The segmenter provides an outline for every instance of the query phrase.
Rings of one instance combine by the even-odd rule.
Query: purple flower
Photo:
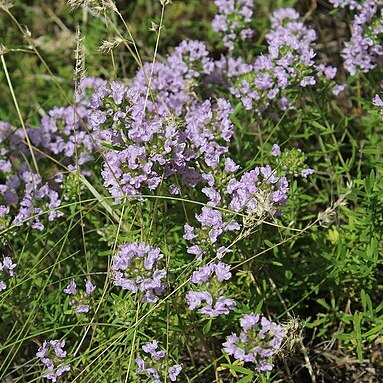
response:
[[[90,301],[90,296],[92,292],[97,288],[93,285],[89,279],[85,279],[85,291],[78,292],[76,283],[73,278],[68,286],[63,290],[67,294],[75,296],[69,303],[70,306],[73,306],[75,313],[81,314],[89,312],[91,307],[89,303]]]
[[[330,3],[336,8],[341,8],[350,7],[350,9],[360,9],[361,6],[357,1],[353,0],[329,0]]]
[[[224,246],[222,246],[218,248],[216,252],[217,256],[218,259],[222,259],[226,253],[229,253],[233,251],[228,248]]]
[[[146,343],[142,346],[143,351],[150,354],[156,361],[165,357],[165,351],[161,350],[162,351],[157,351],[158,345],[158,343],[155,339],[154,341]]]
[[[374,106],[381,107],[383,107],[383,101],[380,97],[379,95],[375,95],[375,96],[372,101]]]
[[[9,152],[8,156],[18,160],[14,163],[20,163],[19,167],[15,165],[11,172],[5,178],[5,183],[0,185],[0,197],[3,197],[5,205],[0,205],[0,216],[11,213],[15,213],[13,216],[12,224],[16,225],[20,225],[24,223],[30,226],[34,229],[43,230],[44,226],[40,217],[45,210],[49,211],[48,218],[51,221],[64,214],[56,208],[60,207],[61,202],[56,191],[51,189],[38,175],[30,171],[26,165],[24,158],[28,156],[29,151],[23,148],[21,141],[25,137],[12,134],[17,138],[14,150]],[[2,138],[2,134],[9,134],[8,130],[1,131],[2,127],[0,123],[0,145]],[[1,152],[0,154],[0,166],[4,168],[4,164],[1,160]]]
[[[220,204],[221,200],[221,196],[219,192],[213,187],[206,187],[202,189],[202,191],[209,199],[208,205],[211,206],[217,206]]]
[[[345,86],[344,85],[336,84],[332,89],[332,93],[336,96],[337,96],[342,92],[345,90]]]
[[[142,358],[138,356],[135,360],[138,367],[136,371],[136,374],[144,373],[153,379],[155,379],[150,382],[157,383],[161,383],[165,377],[166,372],[167,362],[165,358],[166,354],[165,350],[158,350],[158,343],[155,339],[154,341],[145,343],[142,347],[143,351],[150,355],[146,355]],[[167,369],[167,371],[169,378],[172,382],[176,381],[177,377],[182,369],[181,365],[175,365]]]
[[[43,344],[39,348],[36,354],[36,357],[40,358],[40,362],[46,367],[45,371],[42,376],[56,383],[58,377],[59,377],[65,372],[70,371],[70,365],[64,364],[54,365],[60,360],[66,358],[67,352],[63,350],[65,344],[65,340],[52,340],[48,342],[44,340]]]
[[[284,205],[287,199],[288,183],[285,177],[278,178],[269,165],[265,167],[258,167],[251,171],[244,174],[238,182],[234,178],[229,181],[226,193],[232,197],[230,204],[231,209],[235,211],[245,211],[250,215],[261,217],[265,214],[269,214],[274,215],[278,213],[278,207]]]
[[[190,310],[193,310],[202,304],[202,302],[206,302],[210,307],[213,302],[213,299],[210,293],[209,293],[205,291],[196,291],[198,292],[193,291],[189,291],[186,295],[187,304],[188,304]]]
[[[217,279],[220,282],[224,282],[222,281],[230,279],[232,275],[230,271],[230,265],[228,265],[222,262],[219,262],[214,265],[214,269]]]
[[[84,313],[88,313],[90,309],[90,305],[78,304],[75,309],[75,312],[80,314]]]
[[[224,225],[222,215],[220,211],[204,206],[200,215],[196,215],[196,219],[201,223],[202,227],[207,227],[211,228],[209,235],[212,243],[216,242],[217,238],[223,231],[223,227]]]
[[[235,163],[231,158],[226,158],[225,161],[225,169],[224,169],[226,173],[234,173],[241,167]]]
[[[207,282],[210,278],[215,269],[213,265],[207,265],[203,267],[202,267],[197,270],[193,272],[191,279],[190,277],[190,282],[196,284],[201,284]]]
[[[307,178],[308,175],[309,177],[309,175],[314,173],[314,170],[309,168],[305,169],[304,168],[301,172],[301,176],[304,178]]]
[[[336,68],[332,66],[327,66],[323,64],[319,64],[318,66],[317,64],[318,75],[322,75],[326,77],[329,80],[331,80],[335,78],[337,72],[337,68]]]
[[[13,270],[17,265],[14,263],[10,257],[7,256],[3,258],[3,261],[2,266],[0,262],[0,270],[7,271],[10,277],[14,275]]]
[[[218,12],[212,22],[212,27],[214,31],[219,32],[223,35],[223,41],[225,46],[231,51],[234,49],[234,43],[240,40],[246,40],[252,38],[253,34],[253,30],[249,27],[253,14],[253,0],[214,0],[215,4],[218,8]]]
[[[209,172],[203,173],[200,166],[216,169],[220,164],[222,158],[228,151],[228,144],[233,134],[233,124],[230,119],[233,109],[227,100],[220,98],[215,101],[207,100],[200,102],[191,97],[189,92],[185,93],[187,82],[201,74],[201,65],[205,74],[211,73],[212,62],[204,45],[199,42],[188,41],[181,43],[169,57],[167,63],[157,63],[153,68],[153,75],[151,81],[151,91],[159,97],[149,100],[146,99],[147,84],[146,76],[139,71],[131,88],[124,91],[121,103],[110,109],[111,85],[106,84],[96,92],[97,96],[92,104],[96,114],[101,110],[108,115],[109,111],[112,116],[93,128],[99,132],[100,138],[120,148],[106,150],[104,155],[105,161],[102,173],[104,185],[115,198],[117,202],[124,196],[142,199],[141,194],[158,188],[161,183],[176,175],[180,181],[173,179],[169,191],[173,194],[179,194],[181,185],[193,187],[200,183],[208,182]],[[185,124],[181,126],[175,123],[174,119],[169,117],[174,114],[183,117]],[[152,72],[151,67],[147,67],[148,73]]]
[[[260,317],[260,315],[256,314],[246,314],[241,318],[240,323],[240,325],[244,331],[248,331],[253,328],[255,328],[259,321]]]
[[[198,310],[201,314],[204,314],[210,317],[216,317],[220,315],[227,315],[232,310],[236,307],[236,302],[232,299],[221,296],[222,297],[219,297],[214,305],[210,305],[208,304]]]
[[[11,257],[5,256],[2,262],[0,262],[0,274],[4,274],[2,275],[7,279],[14,276],[14,271],[13,271],[17,265],[12,261]],[[0,281],[0,291],[6,290],[7,286],[7,285],[5,281]]]
[[[281,151],[279,145],[275,144],[274,144],[272,148],[271,154],[274,156],[279,156],[281,155]]]
[[[263,371],[269,371],[274,367],[271,362],[271,358],[280,348],[282,342],[286,335],[282,327],[264,317],[261,318],[258,314],[246,314],[241,318],[240,323],[243,330],[238,337],[236,334],[229,335],[223,345],[224,349],[227,354],[231,355],[236,359],[245,362],[251,362],[255,364],[255,369],[260,372]]]
[[[63,348],[65,345],[65,340],[53,340],[48,343],[52,346],[55,353],[58,358],[65,358],[67,353],[63,349]]]
[[[204,252],[203,251],[199,246],[195,245],[194,245],[187,248],[187,252],[190,254],[196,255],[199,259],[201,257]]]
[[[175,366],[171,366],[168,370],[168,374],[169,378],[172,382],[176,381],[177,377],[180,373],[182,369],[182,366],[180,365],[173,365]]]
[[[185,224],[184,227],[184,233],[183,238],[187,240],[192,240],[198,236],[194,233],[195,228],[192,226],[188,224]]]
[[[36,357],[43,358],[47,355],[48,349],[47,345],[47,341],[44,341],[42,346],[40,346],[36,354]]]
[[[349,5],[351,9],[357,10],[352,25],[352,36],[350,41],[346,42],[342,54],[345,69],[353,76],[359,71],[363,73],[367,73],[376,67],[383,60],[383,45],[381,42],[380,36],[383,31],[379,22],[380,14],[378,4],[376,0],[366,0],[361,4],[344,0],[343,2],[333,2],[335,6],[339,6],[343,7]]]
[[[236,98],[240,99],[246,110],[254,110],[261,114],[274,105],[283,111],[294,107],[289,98],[289,88],[294,86],[297,88],[310,86],[316,84],[315,76],[318,72],[323,73],[329,78],[335,74],[331,67],[317,69],[313,60],[315,53],[313,49],[316,38],[316,34],[314,30],[307,27],[299,20],[299,14],[293,9],[280,9],[271,14],[271,30],[266,36],[268,44],[268,53],[257,57],[252,65],[247,67],[242,65],[242,70],[238,72],[227,71],[230,91]]]
[[[0,218],[4,217],[5,216],[10,212],[10,208],[7,206],[1,205],[0,208]]]
[[[90,295],[96,288],[97,287],[93,285],[90,280],[85,280],[85,290],[87,295]]]
[[[77,292],[77,287],[75,282],[74,279],[72,279],[68,286],[63,290],[66,294],[68,294],[75,295]]]
[[[236,306],[236,302],[232,299],[222,296],[222,291],[214,294],[214,299],[210,291],[196,291],[191,290],[186,295],[186,299],[190,310],[193,310],[202,305],[204,306],[197,310],[202,314],[212,317],[216,317],[220,315],[226,315]],[[199,285],[205,285],[205,288],[208,290],[210,285],[210,280],[215,274],[215,277],[218,282],[222,282],[231,278],[230,266],[222,262],[217,262],[219,263],[205,265],[194,272],[189,282]]]
[[[122,287],[125,290],[144,293],[141,299],[146,302],[156,302],[164,290],[166,286],[165,280],[167,272],[163,269],[156,269],[157,265],[164,256],[159,249],[142,242],[140,243],[130,243],[122,245],[119,252],[113,258],[112,269],[114,285]]]

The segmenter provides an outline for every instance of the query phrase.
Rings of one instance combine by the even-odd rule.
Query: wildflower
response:
[[[226,173],[234,173],[241,167],[235,163],[231,158],[226,158],[225,161],[225,167],[224,169]]]
[[[299,21],[299,14],[292,8],[283,8],[274,12],[271,16],[271,29],[266,36],[268,47],[268,53],[258,56],[251,65],[246,65],[239,59],[232,63],[222,61],[216,64],[228,79],[230,91],[236,98],[240,99],[246,110],[256,110],[260,115],[274,104],[282,111],[294,108],[293,103],[289,98],[289,88],[294,86],[300,89],[317,84],[317,75],[322,76],[329,81],[336,75],[336,68],[322,65],[316,66],[314,61],[315,53],[313,48],[316,38],[316,34],[314,30],[305,26],[303,22]]]
[[[375,96],[372,101],[372,102],[374,106],[379,107],[382,109],[381,111],[383,114],[383,108],[382,110],[383,106],[383,101],[379,95],[375,95]]]
[[[337,72],[337,68],[336,68],[332,66],[327,66],[323,64],[320,64],[316,66],[316,67],[318,71],[318,75],[322,75],[326,77],[326,79],[331,80],[335,78]]]
[[[39,348],[36,354],[36,357],[40,358],[40,362],[47,368],[43,374],[43,377],[56,383],[58,377],[59,377],[65,372],[70,371],[70,365],[62,363],[62,359],[66,358],[67,352],[63,349],[65,345],[65,340],[52,340],[50,341],[44,341],[42,345]]]
[[[202,305],[198,310],[201,314],[204,314],[210,317],[216,317],[223,314],[225,315],[235,308],[236,303],[233,299],[223,296],[223,292],[220,286],[222,282],[231,278],[230,266],[220,261],[219,262],[206,265],[194,271],[190,279],[191,283],[201,286],[201,289],[207,289],[198,291],[190,290],[185,296],[189,309],[193,310]]]
[[[210,242],[214,244],[219,236],[226,231],[232,231],[239,230],[239,225],[234,221],[225,222],[222,213],[218,210],[205,206],[201,209],[201,214],[197,215],[196,213],[196,219],[201,223],[202,229],[207,229]]]
[[[92,97],[93,112],[90,122],[94,131],[99,131],[100,137],[115,146],[119,146],[119,150],[107,150],[104,156],[105,162],[102,174],[104,185],[118,202],[122,196],[140,197],[144,189],[152,191],[158,188],[162,180],[166,180],[177,174],[181,180],[181,185],[172,184],[168,191],[173,194],[181,194],[180,185],[192,187],[204,182],[210,175],[209,171],[202,173],[199,165],[204,162],[207,167],[216,169],[228,150],[228,144],[233,134],[233,125],[230,119],[233,109],[227,100],[220,98],[214,103],[210,100],[199,102],[185,94],[182,85],[173,86],[166,78],[169,68],[161,63],[158,74],[161,78],[154,77],[150,90],[155,93],[157,85],[159,93],[158,98],[148,101],[146,95],[146,85],[140,82],[140,71],[136,77],[137,82],[130,88],[114,82],[100,87]],[[180,82],[186,81],[186,77],[193,77],[196,72],[188,67],[197,63],[201,64],[199,57],[207,65],[209,61],[205,55],[205,48],[196,43],[189,42],[180,45],[168,59],[169,64],[175,62],[180,65]],[[184,124],[182,129],[176,122],[175,115],[183,114]],[[174,93],[174,97],[166,103],[167,107],[164,110],[165,98]],[[173,66],[171,72],[172,79],[175,74]],[[110,102],[115,103],[112,110]],[[221,139],[225,144],[218,143]]]
[[[332,89],[332,93],[336,96],[337,96],[342,92],[345,90],[345,86],[340,84],[336,84]]]
[[[89,303],[91,293],[97,288],[91,282],[90,280],[85,280],[85,290],[78,293],[76,284],[73,278],[68,286],[62,291],[67,294],[75,296],[69,303],[69,305],[74,307],[74,311],[80,314],[89,312],[91,307]]]
[[[70,294],[75,295],[77,291],[76,285],[73,279],[72,279],[69,285],[63,290],[66,294]]]
[[[12,224],[19,225],[24,222],[34,229],[43,230],[44,226],[39,217],[44,208],[49,210],[48,219],[50,222],[64,214],[57,209],[61,204],[58,193],[54,190],[49,188],[47,183],[43,183],[41,178],[37,174],[27,171],[21,171],[17,174],[9,175],[6,179],[6,183],[0,187],[0,196],[3,195],[4,201],[7,205],[18,204],[18,210],[13,219]],[[1,206],[0,216],[10,213],[9,206]],[[24,169],[22,166],[19,170]]]
[[[192,226],[188,224],[185,224],[184,227],[184,233],[183,238],[187,240],[191,240],[198,236],[194,233],[195,228]]]
[[[166,364],[166,351],[162,350],[158,350],[158,341],[154,340],[154,341],[145,343],[142,347],[142,350],[147,354],[143,358],[137,357],[135,361],[138,367],[136,371],[136,374],[144,373],[153,379],[153,383],[160,383],[162,382],[161,378],[165,378]],[[182,369],[181,365],[176,364],[168,368],[167,373],[168,378],[173,382],[175,382]]]
[[[335,7],[341,7],[350,6],[350,9],[355,9],[356,11],[352,25],[352,36],[350,41],[346,42],[341,54],[344,59],[344,67],[351,75],[355,75],[359,71],[363,73],[367,73],[373,69],[382,61],[383,55],[383,47],[380,37],[383,31],[380,20],[381,16],[377,14],[382,12],[376,0],[367,0],[359,4],[354,1],[333,1]],[[377,25],[374,21],[378,21]]]
[[[227,354],[231,355],[237,360],[245,362],[251,362],[255,364],[255,369],[260,372],[272,370],[273,366],[271,362],[271,358],[280,348],[282,342],[286,335],[281,326],[257,314],[246,314],[241,318],[240,323],[242,330],[239,336],[236,334],[229,335],[223,344],[224,350]]]
[[[271,154],[274,156],[279,156],[281,155],[281,151],[279,145],[275,144],[274,144],[272,148]]]
[[[234,178],[229,181],[226,193],[231,196],[230,206],[233,211],[245,211],[247,214],[261,217],[268,213],[273,216],[278,213],[278,207],[283,206],[287,199],[288,184],[287,179],[283,176],[279,178],[269,165],[265,167],[258,167],[251,171],[244,174],[238,182]]]
[[[122,245],[119,252],[113,258],[112,270],[113,276],[113,285],[122,287],[125,290],[129,290],[133,292],[139,292],[143,295],[142,300],[146,302],[155,302],[165,289],[166,285],[165,281],[166,275],[166,270],[156,268],[163,255],[159,249],[142,242],[140,243],[130,243]]]
[[[304,178],[307,178],[307,176],[314,173],[314,170],[309,168],[305,169],[304,168],[301,172],[301,176]]]
[[[228,248],[224,246],[222,246],[220,247],[216,250],[216,254],[218,259],[222,259],[226,253],[229,253],[233,251]]]
[[[16,267],[17,265],[12,261],[11,257],[7,256],[6,255],[1,263],[0,261],[0,273],[5,274],[5,276],[9,278],[14,276],[14,271],[13,271]],[[7,285],[5,281],[0,281],[0,292],[6,289]]]
[[[169,379],[173,382],[176,381],[177,377],[180,373],[182,370],[182,366],[180,365],[175,365],[171,367],[169,367],[168,372]]]
[[[212,27],[214,31],[222,33],[224,45],[231,51],[234,49],[234,43],[240,40],[245,40],[250,39],[253,35],[253,30],[248,26],[252,20],[254,3],[253,0],[215,0],[215,4],[218,9],[218,11],[212,23]]]

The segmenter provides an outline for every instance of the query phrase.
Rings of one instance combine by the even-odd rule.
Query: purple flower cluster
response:
[[[31,140],[35,146],[40,148],[44,153],[61,159],[61,163],[72,169],[77,166],[81,166],[89,162],[93,159],[93,152],[99,147],[98,130],[92,130],[93,126],[90,122],[91,112],[90,100],[87,91],[91,91],[106,82],[104,80],[91,77],[87,77],[80,83],[75,106],[56,107],[49,111],[42,119],[38,129],[29,129]]]
[[[61,204],[59,193],[63,179],[63,173],[57,173],[53,179],[45,180],[39,173],[39,169],[35,169],[35,162],[44,169],[46,156],[52,156],[56,159],[60,159],[62,164],[72,170],[92,160],[92,154],[100,143],[98,132],[92,131],[89,125],[90,110],[90,102],[86,93],[87,89],[93,89],[101,84],[103,80],[88,78],[81,83],[81,90],[78,94],[75,106],[67,107],[55,107],[43,117],[38,128],[27,127],[26,133],[21,129],[14,128],[8,123],[0,122],[0,172],[2,176],[0,180],[0,217],[7,215],[13,216],[11,223],[15,225],[25,223],[34,229],[43,230],[44,225],[40,215],[49,210],[48,221],[52,221],[64,214],[58,209]],[[26,144],[28,134],[30,142],[37,150],[33,150],[33,157],[30,149]],[[84,171],[85,175],[90,171]]]
[[[248,73],[239,77],[231,89],[232,94],[241,100],[247,110],[255,109],[260,112],[264,111],[271,102],[276,102],[281,111],[293,107],[284,91],[288,86],[304,87],[315,84],[314,73],[314,55],[313,44],[316,38],[316,33],[299,21],[299,15],[294,9],[280,9],[271,15],[271,30],[266,36],[269,45],[268,54],[257,56]]]
[[[28,171],[24,171],[8,179],[7,188],[4,194],[4,200],[8,203],[12,202],[19,204],[19,210],[11,223],[17,225],[25,222],[34,229],[43,230],[44,226],[39,217],[45,210],[49,210],[48,220],[52,221],[63,214],[62,212],[57,209],[61,204],[57,190],[50,189],[48,183],[42,183],[42,179],[36,174]]]
[[[165,269],[158,269],[157,267],[159,262],[164,256],[159,249],[142,242],[140,243],[128,243],[121,246],[119,252],[114,255],[112,267],[113,279],[113,285],[122,287],[122,289],[143,294],[142,301],[147,302],[156,302],[166,287],[165,279],[167,274]]]
[[[257,56],[253,64],[246,64],[240,59],[228,61],[222,60],[216,65],[228,79],[231,93],[237,98],[241,100],[246,110],[255,110],[262,114],[271,105],[276,104],[280,110],[285,111],[294,107],[293,98],[289,96],[289,89],[293,87],[295,89],[304,88],[317,84],[318,77],[327,81],[334,79],[336,72],[336,68],[323,65],[316,66],[314,61],[315,53],[313,48],[316,38],[315,30],[305,26],[299,19],[299,14],[292,8],[276,10],[271,17],[271,29],[266,36],[268,47],[268,54]],[[343,89],[333,83],[334,93],[338,93]]]
[[[236,307],[236,302],[232,299],[223,296],[223,291],[220,285],[222,282],[230,279],[232,275],[230,271],[230,266],[222,262],[219,262],[214,264],[212,263],[205,266],[201,267],[193,273],[190,279],[191,283],[201,286],[204,290],[197,291],[191,290],[186,295],[186,299],[190,310],[193,310],[202,305],[203,307],[199,308],[198,311],[199,312],[210,317],[214,317],[227,314]]]
[[[1,262],[0,263],[0,270],[1,274],[7,274],[7,277],[12,277],[14,276],[14,272],[13,269],[17,266],[12,260],[10,257],[6,256],[7,257],[3,257],[3,261]],[[2,280],[0,280],[0,292],[6,289],[7,287],[6,282]]]
[[[352,10],[356,11],[352,25],[352,35],[350,41],[346,42],[342,54],[344,61],[344,67],[351,75],[355,75],[358,71],[366,73],[372,70],[378,64],[382,62],[383,58],[383,46],[382,42],[383,30],[383,15],[381,5],[378,0],[365,0],[361,3],[351,0],[332,0],[331,2],[334,6],[343,8],[348,7]]]
[[[193,89],[206,75],[211,74],[214,68],[214,64],[204,43],[200,41],[190,40],[181,42],[167,58],[165,62],[145,63],[142,69],[138,71],[134,79],[131,90],[145,98],[145,105],[148,110],[154,112],[160,116],[167,116],[171,113],[179,116],[185,113],[187,106],[196,101],[196,98]],[[150,97],[148,98],[148,93],[149,91]]]
[[[210,187],[203,188],[202,191],[209,199],[206,206],[203,207],[200,214],[196,214],[196,219],[200,224],[199,229],[187,223],[184,227],[184,238],[192,243],[188,248],[188,253],[193,254],[200,258],[203,253],[200,244],[204,243],[206,248],[207,244],[213,245],[219,259],[227,252],[227,248],[218,246],[218,237],[227,232],[240,230],[241,226],[235,219],[235,212],[239,212],[244,213],[250,216],[263,217],[268,214],[274,216],[280,213],[279,208],[284,205],[287,199],[288,183],[285,176],[278,177],[275,170],[268,166],[256,168],[249,172],[244,173],[239,181],[232,177],[227,178],[225,182],[221,182],[220,188],[215,186],[213,181]],[[225,167],[225,172],[229,174],[237,170],[238,166],[230,158],[226,158]],[[223,207],[225,210],[230,209],[234,213],[222,212],[215,207]]]
[[[46,367],[46,371],[43,373],[43,377],[56,383],[58,377],[59,377],[65,372],[70,370],[70,365],[62,363],[62,359],[66,358],[67,352],[63,350],[65,344],[65,340],[52,340],[48,342],[44,341],[42,346],[37,350],[36,357],[40,358],[41,363]]]
[[[207,206],[202,207],[200,214],[195,215],[196,221],[200,224],[198,227],[187,224],[184,225],[184,233],[183,238],[190,242],[187,248],[188,253],[196,256],[197,260],[201,260],[203,255],[210,252],[211,249],[216,255],[219,260],[227,253],[231,251],[220,244],[222,238],[218,238],[225,233],[232,232],[240,230],[241,226],[234,218],[234,213],[229,212],[228,202],[224,199],[225,195],[221,192],[225,190],[226,182],[221,181],[220,187],[214,186],[214,177],[210,187],[205,187],[201,190],[209,199]],[[225,169],[229,173],[228,166],[235,166],[233,161],[227,158]],[[216,207],[223,207],[226,211],[221,211]]]
[[[230,208],[234,211],[240,212],[243,211],[250,216],[263,217],[266,215],[274,216],[279,213],[278,207],[284,205],[287,200],[288,184],[286,177],[277,177],[276,172],[268,165],[264,167],[258,167],[251,171],[243,174],[240,180],[231,179],[225,192],[232,197]]]
[[[30,152],[25,143],[25,134],[20,130],[13,130],[10,124],[0,122],[0,171],[1,175],[0,182],[0,217],[4,217],[12,214],[13,218],[11,224],[18,225],[25,223],[35,229],[42,230],[44,226],[39,217],[45,210],[49,210],[48,219],[50,222],[63,214],[57,209],[61,203],[57,191],[51,188],[48,183],[44,183],[41,177],[30,169],[27,163],[25,163],[25,157],[30,158]]]
[[[357,1],[353,0],[327,0],[336,8],[342,8],[349,7],[351,10],[356,9],[360,9],[361,6]]]
[[[170,367],[166,369],[166,359],[165,361],[166,352],[162,350],[157,351],[158,347],[158,343],[155,339],[154,341],[145,343],[142,347],[142,349],[147,355],[144,356],[144,358],[138,357],[136,359],[136,363],[138,367],[136,371],[137,375],[143,373],[152,379],[151,383],[162,383],[164,378],[166,381],[165,374],[169,378],[171,382],[175,382],[182,369],[182,366],[177,364]]]
[[[99,87],[91,98],[93,112],[90,118],[92,129],[100,131],[100,137],[114,147],[105,152],[105,163],[102,173],[104,184],[117,200],[124,196],[139,196],[143,190],[156,190],[162,181],[178,175],[184,186],[193,187],[198,183],[205,181],[208,175],[201,171],[201,167],[217,168],[228,150],[228,145],[233,133],[233,126],[229,116],[233,111],[229,103],[223,99],[219,99],[214,103],[210,100],[190,102],[182,120],[174,115],[178,106],[172,104],[169,94],[163,95],[161,91],[157,97],[166,97],[167,104],[162,99],[148,101],[144,95],[134,91],[135,87],[129,88],[120,83],[114,82]],[[175,183],[169,190],[174,194],[180,193]],[[167,105],[168,111],[160,110]],[[169,106],[176,109],[169,111]],[[174,92],[181,91],[175,87]],[[183,98],[175,97],[178,101]]]
[[[75,306],[74,311],[77,313],[85,313],[89,312],[90,308],[89,300],[91,293],[97,288],[91,282],[90,280],[85,279],[85,291],[77,292],[77,286],[73,278],[68,286],[62,291],[67,294],[75,296],[69,303],[70,306]]]
[[[254,0],[214,0],[216,6],[218,11],[212,22],[212,27],[215,32],[220,32],[223,36],[223,44],[231,51],[235,49],[235,43],[241,40],[246,40],[253,37],[253,30],[250,26],[253,14]]]
[[[280,349],[282,342],[286,335],[282,327],[264,317],[261,318],[258,314],[245,314],[240,321],[240,325],[243,331],[239,335],[232,333],[223,344],[224,350],[227,354],[231,355],[237,360],[244,362],[250,362],[255,364],[255,369],[260,372],[272,370],[273,366],[271,362],[271,357]]]
[[[210,242],[214,244],[217,240],[218,236],[227,231],[235,231],[240,229],[240,225],[233,220],[225,223],[222,213],[218,210],[206,206],[202,208],[201,214],[195,216],[198,222],[199,221],[202,227],[202,230],[207,229]],[[213,188],[210,189],[219,195]],[[206,193],[206,187],[205,190]]]

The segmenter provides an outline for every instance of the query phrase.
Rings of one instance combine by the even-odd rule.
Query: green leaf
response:
[[[210,332],[211,327],[212,323],[212,319],[209,319],[207,323],[204,325],[203,330],[203,334],[206,334]]]
[[[249,375],[245,376],[238,381],[237,383],[247,383],[251,381],[252,381],[252,380],[254,376],[255,375]]]
[[[363,313],[359,312],[356,312],[354,316],[354,326],[356,335],[357,347],[357,353],[359,361],[362,362],[363,360],[363,355],[362,350],[363,348],[361,330],[361,324]]]
[[[251,369],[246,368],[233,364],[222,364],[222,366],[231,370],[248,375],[251,374],[253,377],[254,373]]]

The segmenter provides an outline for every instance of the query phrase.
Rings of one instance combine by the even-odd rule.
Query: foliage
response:
[[[314,2],[233,0],[197,1],[69,1],[0,3],[1,19],[0,128],[0,381],[9,382],[61,381],[66,382],[308,382],[355,382],[363,375],[370,381],[379,381],[383,375],[381,346],[383,333],[382,274],[383,194],[381,67],[383,47],[382,5],[378,0]],[[342,17],[353,26],[352,33],[336,23]],[[336,53],[332,48],[334,28],[340,39]]]

